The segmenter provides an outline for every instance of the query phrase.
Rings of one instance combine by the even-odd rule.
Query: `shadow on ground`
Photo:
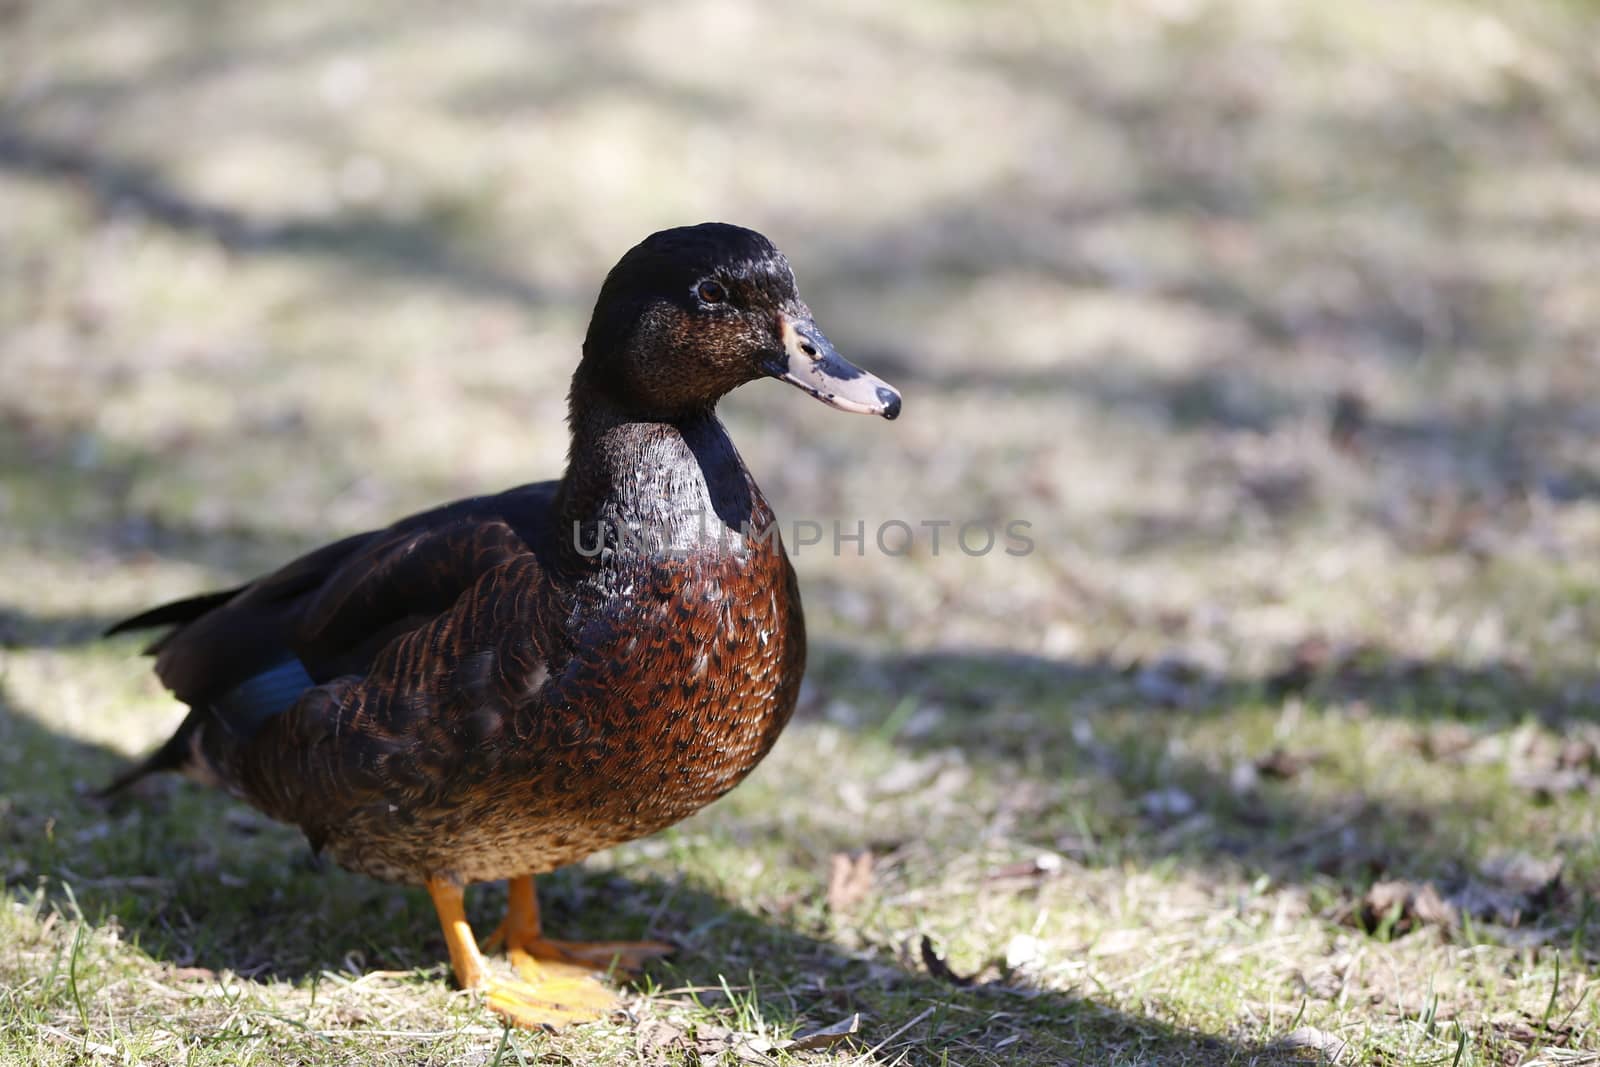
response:
[[[151,783],[109,811],[85,794],[124,763],[122,755],[53,732],[0,688],[0,747],[8,760],[26,764],[39,787],[3,793],[6,882],[12,898],[117,925],[124,940],[174,967],[229,971],[247,980],[313,978],[323,972],[434,969],[448,982],[443,944],[427,896],[314,864],[297,835],[220,796],[170,778]],[[1100,1005],[1091,998],[993,982],[966,988],[922,968],[909,945],[899,952],[850,952],[777,918],[753,914],[683,881],[567,869],[541,880],[546,925],[568,937],[668,937],[681,947],[675,960],[652,966],[649,978],[666,991],[688,988],[707,1006],[727,1005],[723,986],[752,982],[761,1015],[769,1022],[824,1025],[860,1011],[867,1045],[888,1039],[888,1055],[910,1047],[914,1063],[946,1051],[963,1062],[1056,1062],[1062,1057],[1224,1063],[1250,1055],[1222,1037],[1184,1030]],[[485,931],[498,919],[499,890],[479,889],[469,901],[475,925]],[[50,632],[83,632],[86,620],[55,620]]]
[[[1023,809],[1015,813],[1015,834],[1040,849],[1056,849],[1089,866],[1113,869],[1128,862],[1144,867],[1173,860],[1206,872],[1225,864],[1248,877],[1268,874],[1277,884],[1316,883],[1354,901],[1381,878],[1404,878],[1450,885],[1475,876],[1487,849],[1477,828],[1507,817],[1507,805],[1546,806],[1552,818],[1578,817],[1600,771],[1600,672],[1536,674],[1514,663],[1465,664],[1400,656],[1374,644],[1342,647],[1311,639],[1288,651],[1279,665],[1257,677],[1222,675],[1178,658],[1131,664],[1055,659],[1007,650],[947,649],[924,653],[871,656],[829,644],[815,650],[810,678],[818,691],[801,716],[829,720],[829,702],[843,700],[845,728],[888,741],[913,759],[954,751],[998,782],[1016,782]],[[1382,759],[1413,763],[1416,773],[1496,783],[1490,788],[1439,794],[1407,789],[1405,801],[1351,784],[1333,791],[1318,785],[1318,766],[1340,762],[1316,740],[1272,728],[1291,703],[1308,719],[1327,712],[1360,724],[1362,742],[1389,746]],[[1600,893],[1600,884],[1570,883],[1524,920],[1574,920],[1586,894]],[[1265,723],[1265,740],[1184,744],[1183,730],[1209,724],[1234,732]],[[920,724],[909,708],[935,708]]]
[[[323,972],[434,969],[445,982],[443,945],[426,896],[313,864],[299,836],[218,795],[172,778],[151,781],[126,803],[107,809],[85,795],[125,763],[122,755],[51,731],[45,709],[21,709],[0,687],[0,751],[36,785],[4,793],[6,880],[14,897],[79,908],[92,922],[114,921],[142,950],[177,967],[230,971],[248,980],[311,978]],[[869,659],[827,647],[816,669],[824,693],[850,693],[851,680],[892,672],[909,695],[951,708],[958,724],[934,735],[892,737],[894,744],[915,755],[958,744],[977,765],[1019,789],[1075,779],[1101,800],[1088,822],[1092,839],[1043,837],[1030,844],[1065,851],[1077,862],[1110,869],[1174,861],[1204,870],[1223,860],[1284,880],[1333,880],[1354,900],[1379,876],[1449,879],[1472,867],[1472,857],[1382,841],[1384,827],[1425,831],[1435,812],[1392,808],[1367,797],[1348,810],[1297,795],[1292,781],[1243,797],[1226,771],[1169,754],[1159,726],[1172,715],[1205,715],[1266,698],[1287,684],[1308,695],[1364,681],[1340,676],[1229,681],[1191,676],[1163,680],[1175,702],[1143,712],[1143,728],[1089,742],[1080,724],[1142,685],[1149,700],[1154,682],[1130,671],[993,652]],[[569,937],[668,937],[683,951],[649,975],[661,989],[692,987],[703,1002],[722,1003],[721,983],[751,983],[767,1020],[821,1026],[860,1010],[869,1045],[902,1030],[890,1049],[947,1050],[963,1062],[1043,1062],[1061,1057],[1222,1063],[1260,1057],[1263,1051],[1105,1006],[1092,997],[990,982],[964,989],[923,966],[911,944],[845,950],[793,913],[757,915],[678,879],[570,869],[542,879],[547,923]],[[88,617],[33,617],[17,625],[29,645],[59,648],[93,638],[104,619]],[[1203,833],[1173,833],[1173,820],[1138,809],[1142,793],[1177,786],[1200,799]],[[1593,678],[1526,687],[1515,698],[1585,722],[1596,721],[1594,704],[1569,703],[1574,688],[1595,689]],[[1462,675],[1468,691],[1513,685],[1510,677],[1434,664],[1409,668]],[[474,923],[486,930],[498,919],[499,890],[479,889],[470,900]],[[1368,694],[1378,715],[1410,716],[1402,687],[1385,703],[1381,671]],[[1503,719],[1486,707],[1460,709],[1460,721],[1482,725]],[[838,848],[895,848],[898,843],[841,838]],[[1018,710],[1040,707],[1079,708],[1076,719]],[[1060,829],[1059,812],[1040,814],[1038,826]],[[1183,685],[1205,693],[1177,698]],[[742,832],[770,832],[754,822]]]
[[[309,539],[321,535],[282,524],[243,523],[233,516],[209,518],[193,507],[179,517],[143,498],[139,487],[162,481],[181,482],[193,475],[186,467],[214,445],[242,452],[260,443],[262,430],[246,425],[229,428],[224,445],[187,432],[158,443],[129,444],[80,419],[39,419],[8,399],[0,398],[0,522],[0,544],[24,546],[48,558],[69,559],[74,567],[128,567],[155,560],[177,560],[200,565],[226,579],[256,576],[313,547]],[[0,607],[0,648],[10,632],[21,648],[38,626],[50,627],[27,606]],[[343,483],[353,485],[360,473],[347,462],[330,456],[324,469],[337,471]]]
[[[545,302],[546,293],[510,269],[452,252],[446,227],[428,220],[400,221],[375,215],[348,214],[328,219],[252,215],[224,204],[204,202],[185,193],[148,167],[110,157],[83,145],[40,137],[0,120],[0,171],[71,184],[84,191],[98,211],[109,216],[119,212],[215,242],[234,252],[304,255],[333,259],[367,275],[421,281],[450,290],[511,299],[531,306]]]

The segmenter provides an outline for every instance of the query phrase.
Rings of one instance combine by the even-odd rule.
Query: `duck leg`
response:
[[[511,879],[508,885],[507,916],[485,942],[486,949],[505,942],[508,956],[521,974],[533,981],[537,975],[553,972],[564,974],[612,970],[627,974],[637,973],[646,961],[672,953],[672,945],[654,941],[580,942],[547,939],[542,936],[539,908],[532,875]]]
[[[518,964],[525,981],[499,979],[489,974],[464,913],[464,888],[449,879],[430,878],[426,884],[441,923],[454,972],[462,988],[484,992],[488,1007],[520,1027],[548,1029],[601,1018],[620,1007],[616,994],[595,980],[590,970],[572,965],[563,968],[543,968],[532,972]]]

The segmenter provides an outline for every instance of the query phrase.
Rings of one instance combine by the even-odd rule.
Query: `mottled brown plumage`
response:
[[[219,784],[274,817],[301,826],[312,844],[352,870],[433,890],[461,981],[488,989],[493,1007],[522,1023],[571,1021],[604,1009],[592,989],[552,993],[551,961],[594,962],[577,947],[542,940],[526,878],[677,822],[735,786],[770,749],[794,708],[806,654],[799,594],[769,507],[712,411],[720,395],[759,376],[781,377],[844,409],[896,416],[899,396],[836,355],[798,298],[786,260],[761,235],[711,223],[655,234],[625,255],[602,287],[569,398],[572,445],[565,477],[443,507],[316,551],[247,586],[152,610],[115,628],[177,624],[152,646],[158,675],[193,710],[170,741],[116,786],[153,770],[176,769]],[[532,986],[489,979],[457,920],[461,885],[515,879],[506,941]],[[628,963],[659,949],[614,947]]]

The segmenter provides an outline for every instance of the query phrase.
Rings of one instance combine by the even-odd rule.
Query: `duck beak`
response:
[[[781,315],[782,353],[774,353],[765,368],[771,376],[794,385],[835,408],[849,412],[878,415],[891,420],[897,418],[901,408],[901,394],[880,379],[843,359],[810,317],[797,317]]]

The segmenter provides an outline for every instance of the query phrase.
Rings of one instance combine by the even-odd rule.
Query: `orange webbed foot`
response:
[[[537,899],[531,875],[510,880],[506,917],[484,942],[487,951],[504,943],[509,958],[520,973],[532,980],[537,976],[573,976],[597,971],[635,975],[651,960],[670,954],[675,947],[658,941],[622,941],[584,942],[549,939],[542,936]]]
[[[517,956],[524,954],[545,967],[554,964],[580,967],[590,971],[612,972],[632,976],[637,975],[647,962],[671,954],[675,948],[668,944],[653,941],[581,942],[546,939],[534,939],[508,949],[508,954],[521,972],[527,973]]]
[[[514,1024],[525,1028],[548,1029],[601,1019],[621,1009],[619,995],[595,979],[593,967],[563,961],[537,962],[518,946],[509,953],[523,980],[505,979],[490,975],[464,915],[463,887],[445,879],[431,879],[427,884],[440,918],[455,975],[462,988],[483,993],[488,1008]]]
[[[582,978],[541,977],[536,980],[522,981],[486,978],[478,986],[489,1009],[518,1026],[531,1029],[557,1029],[570,1024],[597,1021],[621,1009],[622,1005],[616,993],[585,974]]]

